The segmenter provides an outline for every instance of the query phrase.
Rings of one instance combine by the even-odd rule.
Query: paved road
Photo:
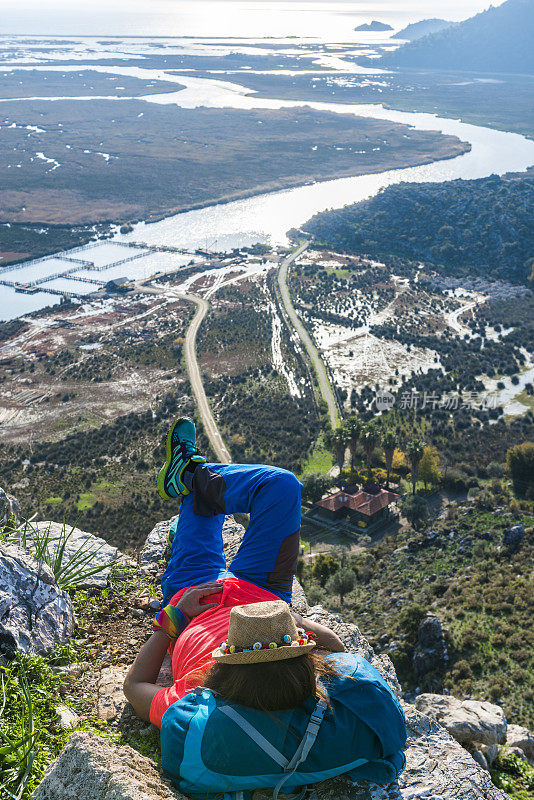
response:
[[[325,365],[311,338],[297,314],[292,304],[287,284],[288,268],[311,243],[306,242],[283,261],[278,272],[278,283],[284,307],[289,318],[307,351],[313,363],[321,395],[327,405],[331,426],[335,429],[339,422],[338,408],[328,376]]]

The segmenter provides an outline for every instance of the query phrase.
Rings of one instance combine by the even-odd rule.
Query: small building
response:
[[[401,496],[391,491],[377,487],[373,487],[369,490],[361,489],[352,492],[341,490],[318,501],[314,504],[311,514],[317,519],[333,522],[345,519],[351,524],[363,529],[373,528],[388,521],[392,515],[392,508]]]
[[[129,282],[129,278],[125,277],[110,279],[105,285],[105,290],[109,292],[124,292],[128,290],[126,284],[130,283]]]

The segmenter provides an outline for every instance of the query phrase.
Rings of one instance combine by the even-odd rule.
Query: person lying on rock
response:
[[[171,527],[172,553],[162,581],[163,608],[154,621],[154,632],[139,653],[124,682],[124,693],[139,716],[160,728],[163,769],[185,794],[207,798],[247,797],[254,789],[274,788],[274,797],[339,774],[387,785],[394,780],[405,766],[406,729],[403,711],[388,684],[364,658],[345,652],[343,643],[334,631],[289,609],[298,555],[302,486],[291,472],[271,466],[209,463],[197,450],[195,424],[184,416],[172,425],[167,438],[167,459],[158,476],[158,491],[163,498],[181,498],[179,517]],[[238,551],[227,570],[223,549],[222,530],[225,514],[250,513],[250,521]],[[162,689],[156,682],[166,651],[172,655],[173,686]]]

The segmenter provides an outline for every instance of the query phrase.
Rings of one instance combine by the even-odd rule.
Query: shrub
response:
[[[512,478],[515,493],[519,496],[530,496],[530,491],[534,492],[534,442],[526,442],[520,445],[517,445],[509,449],[506,454],[506,466]]]
[[[534,768],[506,748],[499,748],[499,753],[490,770],[492,780],[496,787],[506,792],[515,800],[526,800],[531,797],[534,790]]]
[[[319,553],[315,558],[311,569],[312,577],[319,582],[322,587],[324,587],[327,581],[333,574],[339,570],[340,566],[340,562],[335,559],[331,553]]]
[[[345,596],[355,587],[356,577],[352,569],[347,567],[343,567],[333,574],[327,582],[327,590],[330,592],[339,596],[340,605],[343,605]]]
[[[21,797],[29,781],[35,756],[36,732],[33,713],[33,702],[21,661],[17,678],[2,668],[0,674],[0,785],[4,794],[13,798]],[[10,718],[5,714],[8,704],[10,708]]]
[[[426,608],[418,604],[412,604],[401,610],[398,619],[399,627],[409,641],[415,643],[420,623],[426,617]]]
[[[471,666],[468,661],[464,660],[460,660],[452,667],[452,674],[455,679],[468,679],[472,677],[472,670]]]
[[[318,472],[315,472],[304,475],[301,479],[303,486],[302,495],[303,499],[313,503],[321,499],[321,498],[326,491],[332,487],[333,483],[333,479],[330,475]]]
[[[428,504],[424,498],[418,495],[410,495],[401,503],[401,511],[408,521],[412,524],[415,529],[422,527],[428,518]]]
[[[505,472],[505,468],[503,464],[493,461],[488,464],[487,471],[489,478],[502,478]]]

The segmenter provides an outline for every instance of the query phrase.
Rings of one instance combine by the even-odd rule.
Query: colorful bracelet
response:
[[[169,604],[157,614],[153,622],[153,631],[161,630],[172,640],[176,640],[190,622],[189,618],[179,609],[175,606]]]

